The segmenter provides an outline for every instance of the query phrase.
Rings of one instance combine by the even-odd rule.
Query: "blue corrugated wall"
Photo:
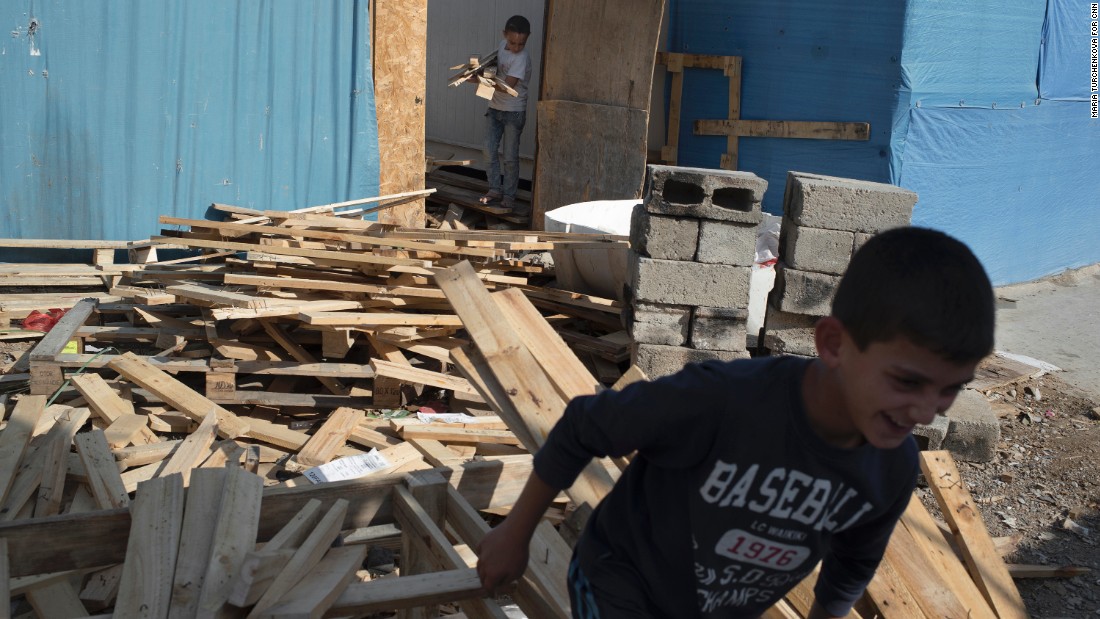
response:
[[[899,184],[920,194],[913,223],[940,228],[961,238],[973,247],[997,284],[1017,282],[1100,261],[1100,121],[1088,118],[1089,2],[1082,0],[1024,0],[955,2],[944,0],[873,3],[840,0],[817,2],[799,0],[724,2],[716,0],[670,0],[670,51],[743,56],[742,119],[865,121],[873,128],[870,142],[741,138],[740,167],[770,181],[764,208],[779,213],[786,170],[797,170]],[[726,139],[691,135],[691,121],[701,118],[724,118],[728,101],[725,79],[719,72],[686,71],[684,83],[680,160],[683,165],[717,167]]]
[[[378,194],[378,148],[370,60],[367,0],[297,2],[206,0],[147,2],[135,0],[6,0],[0,4],[0,22],[7,31],[0,40],[0,237],[135,240],[157,233],[157,215],[201,217],[213,202],[263,209],[292,209]]]

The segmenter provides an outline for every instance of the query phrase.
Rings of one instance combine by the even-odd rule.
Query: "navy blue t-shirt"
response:
[[[606,565],[628,565],[654,613],[672,617],[736,618],[758,616],[825,561],[814,593],[827,612],[844,616],[873,576],[896,522],[910,500],[918,469],[916,444],[911,437],[896,449],[882,450],[867,444],[849,450],[827,444],[809,426],[801,393],[802,378],[810,361],[789,356],[755,359],[690,365],[675,375],[573,400],[533,460],[538,476],[554,488],[568,488],[592,457],[636,455],[616,485],[596,509],[576,549],[581,567],[598,591]]]

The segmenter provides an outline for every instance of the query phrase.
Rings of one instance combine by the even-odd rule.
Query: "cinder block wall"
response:
[[[631,231],[631,246],[626,321],[633,343],[632,362],[652,378],[674,373],[688,363],[716,359],[747,358],[746,334],[751,268],[755,257],[756,229],[761,219],[761,202],[768,183],[752,173],[666,166],[648,166],[646,200],[634,209]]]
[[[909,225],[917,194],[891,185],[789,171],[784,195],[783,214],[779,246],[780,258],[776,268],[776,278],[765,314],[763,344],[771,353],[816,356],[812,327],[819,318],[829,314],[833,293],[853,253],[873,234],[891,228]]]

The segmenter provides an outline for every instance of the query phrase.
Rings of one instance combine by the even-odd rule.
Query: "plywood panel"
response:
[[[646,160],[646,138],[648,114],[645,110],[568,101],[540,101],[539,106],[539,147],[538,170],[534,186],[535,210],[532,222],[542,222],[542,213],[571,203],[594,200],[640,198],[644,180]]]
[[[542,100],[565,100],[621,106],[644,110],[649,108],[655,55],[664,8],[664,0],[609,0],[602,2],[589,2],[581,0],[553,0],[547,23]],[[642,138],[647,134],[643,126]]]
[[[424,188],[425,146],[425,111],[427,12],[427,0],[377,0],[374,9],[374,78],[380,164],[379,183],[381,196]],[[408,227],[424,227],[424,200],[418,200],[381,211],[378,220]]]

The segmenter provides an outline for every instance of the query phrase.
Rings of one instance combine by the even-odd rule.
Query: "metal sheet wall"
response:
[[[138,239],[157,232],[157,214],[198,217],[214,202],[257,208],[289,209],[376,195],[378,183],[378,147],[370,64],[367,0],[238,3],[227,0],[188,0],[184,2],[143,2],[136,0],[7,0],[0,5],[0,21],[11,33],[0,40],[0,237]]]

